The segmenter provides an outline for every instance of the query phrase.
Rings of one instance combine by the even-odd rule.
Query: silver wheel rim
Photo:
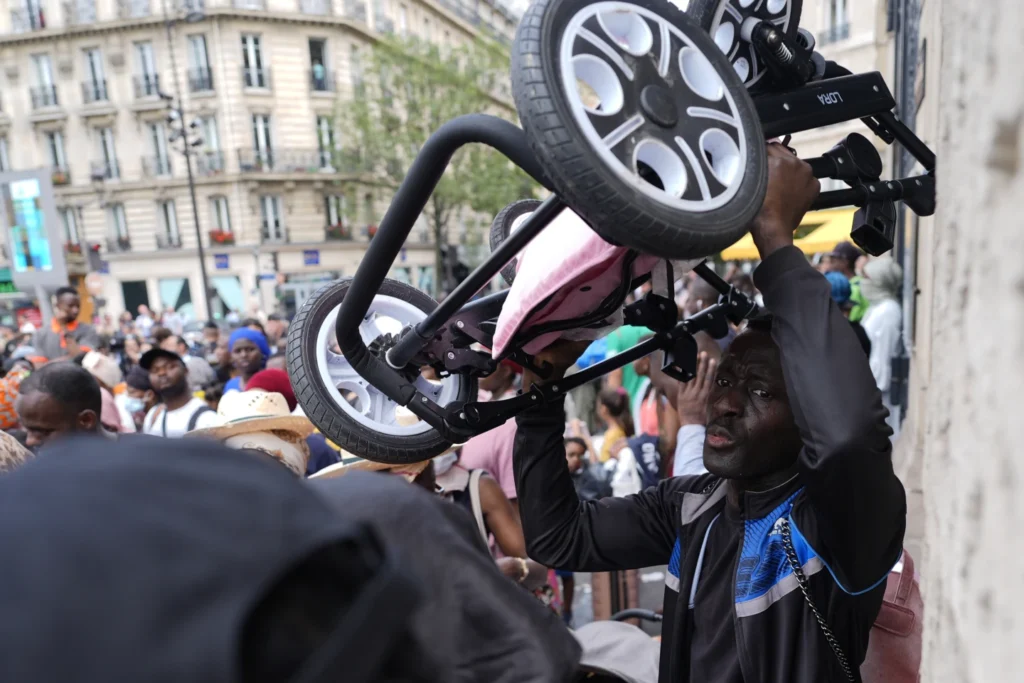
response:
[[[743,39],[741,28],[745,20],[752,18],[758,18],[772,22],[784,33],[789,29],[791,15],[791,0],[722,0],[715,13],[709,32],[729,60],[734,65],[734,69],[748,88],[759,82],[765,73],[764,65],[760,61],[752,44]],[[732,40],[726,43],[724,34],[729,32],[730,25],[733,36]]]
[[[559,53],[560,78],[570,111],[590,146],[617,176],[648,198],[674,209],[698,214],[718,209],[730,201],[743,183],[748,151],[737,105],[720,73],[691,38],[669,21],[646,8],[621,1],[605,1],[586,6],[570,19],[560,38]],[[659,119],[643,101],[652,88],[661,99],[668,98],[670,117]],[[708,158],[711,150],[701,146],[704,139],[714,141],[717,154],[731,157]],[[657,177],[661,188],[642,178],[640,169]],[[733,141],[732,145],[723,144],[723,135]],[[712,130],[720,132],[707,139],[706,134]]]
[[[340,303],[322,322],[317,334],[316,345],[317,371],[332,400],[347,415],[360,424],[374,431],[391,436],[417,436],[433,428],[422,420],[410,425],[398,425],[396,418],[397,404],[359,375],[343,356],[331,349]],[[416,324],[425,318],[426,314],[411,303],[390,296],[378,295],[374,299],[366,316],[360,325],[359,331],[364,343],[369,344],[384,332],[394,334],[406,326]],[[440,405],[445,406],[459,396],[463,380],[460,375],[450,375],[437,383],[418,376],[414,384],[421,393]],[[356,404],[351,403],[343,396],[342,390],[355,396]]]

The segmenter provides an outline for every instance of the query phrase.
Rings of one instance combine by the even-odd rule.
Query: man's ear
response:
[[[92,410],[83,410],[78,414],[77,419],[78,424],[82,431],[94,431],[98,427],[100,420],[99,416]]]

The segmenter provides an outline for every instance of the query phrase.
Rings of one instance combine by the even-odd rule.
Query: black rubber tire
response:
[[[489,236],[489,245],[493,254],[510,233],[512,224],[518,217],[535,211],[541,204],[540,200],[528,199],[514,201],[499,212],[492,223]],[[517,259],[513,259],[499,273],[509,286],[513,283],[516,272]]]
[[[690,17],[706,31],[710,32],[719,8],[726,3],[730,3],[745,17],[753,15],[749,10],[755,7],[763,6],[763,2],[755,2],[745,11],[737,4],[737,0],[690,0],[686,13]],[[802,10],[802,0],[787,0],[790,4],[790,20],[784,32],[788,39],[793,39],[798,31]],[[754,94],[772,89],[767,78],[761,78],[758,82],[748,85],[748,90]],[[736,57],[742,56],[737,52]]]
[[[720,251],[742,237],[762,205],[767,186],[767,164],[763,132],[752,100],[727,60],[709,36],[676,7],[665,0],[627,0],[631,4],[653,11],[683,31],[712,63],[735,102],[749,152],[743,181],[731,200],[719,208],[699,213],[669,206],[653,200],[619,177],[591,147],[568,107],[565,94],[560,91],[558,48],[563,27],[576,13],[599,0],[537,0],[528,9],[520,22],[512,49],[512,84],[517,110],[532,149],[561,198],[607,241],[671,259],[700,258]],[[622,52],[624,61],[636,65],[638,59]]]
[[[330,313],[340,306],[353,278],[342,278],[318,290],[304,303],[289,327],[286,351],[288,372],[298,401],[307,416],[326,438],[353,454],[373,461],[392,464],[418,463],[442,453],[453,445],[433,429],[413,436],[391,435],[373,430],[360,423],[343,411],[329,392],[315,366],[318,361],[317,338],[319,330]],[[407,301],[426,313],[438,306],[432,298],[409,285],[389,279],[384,281],[378,293]],[[455,400],[461,402],[475,399],[477,395],[477,379],[462,375],[459,393]]]

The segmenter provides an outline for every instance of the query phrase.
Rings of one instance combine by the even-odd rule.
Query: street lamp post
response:
[[[171,113],[168,118],[172,128],[177,122],[177,128],[172,131],[169,141],[173,143],[180,138],[182,142],[182,152],[185,159],[194,223],[202,281],[204,303],[208,319],[213,317],[213,313],[210,303],[210,290],[205,259],[205,253],[199,219],[195,184],[192,165],[192,148],[203,143],[202,137],[195,133],[190,140],[188,128],[197,128],[195,121],[186,128],[182,91],[176,63],[173,35],[173,26],[179,20],[168,12],[167,5],[168,0],[163,0],[163,6],[167,39],[175,91],[175,99],[160,92],[161,97],[168,101],[171,108]],[[201,20],[203,16],[199,10],[191,9],[184,20],[190,23]],[[172,104],[176,98],[177,105]]]

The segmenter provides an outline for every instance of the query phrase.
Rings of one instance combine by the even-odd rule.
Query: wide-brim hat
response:
[[[242,392],[229,392],[222,397],[218,405],[217,416],[222,422],[220,426],[194,430],[185,436],[205,437],[223,440],[232,436],[249,433],[275,431],[286,431],[295,433],[305,438],[313,433],[314,427],[307,417],[291,415],[286,399],[280,393],[255,390]]]

